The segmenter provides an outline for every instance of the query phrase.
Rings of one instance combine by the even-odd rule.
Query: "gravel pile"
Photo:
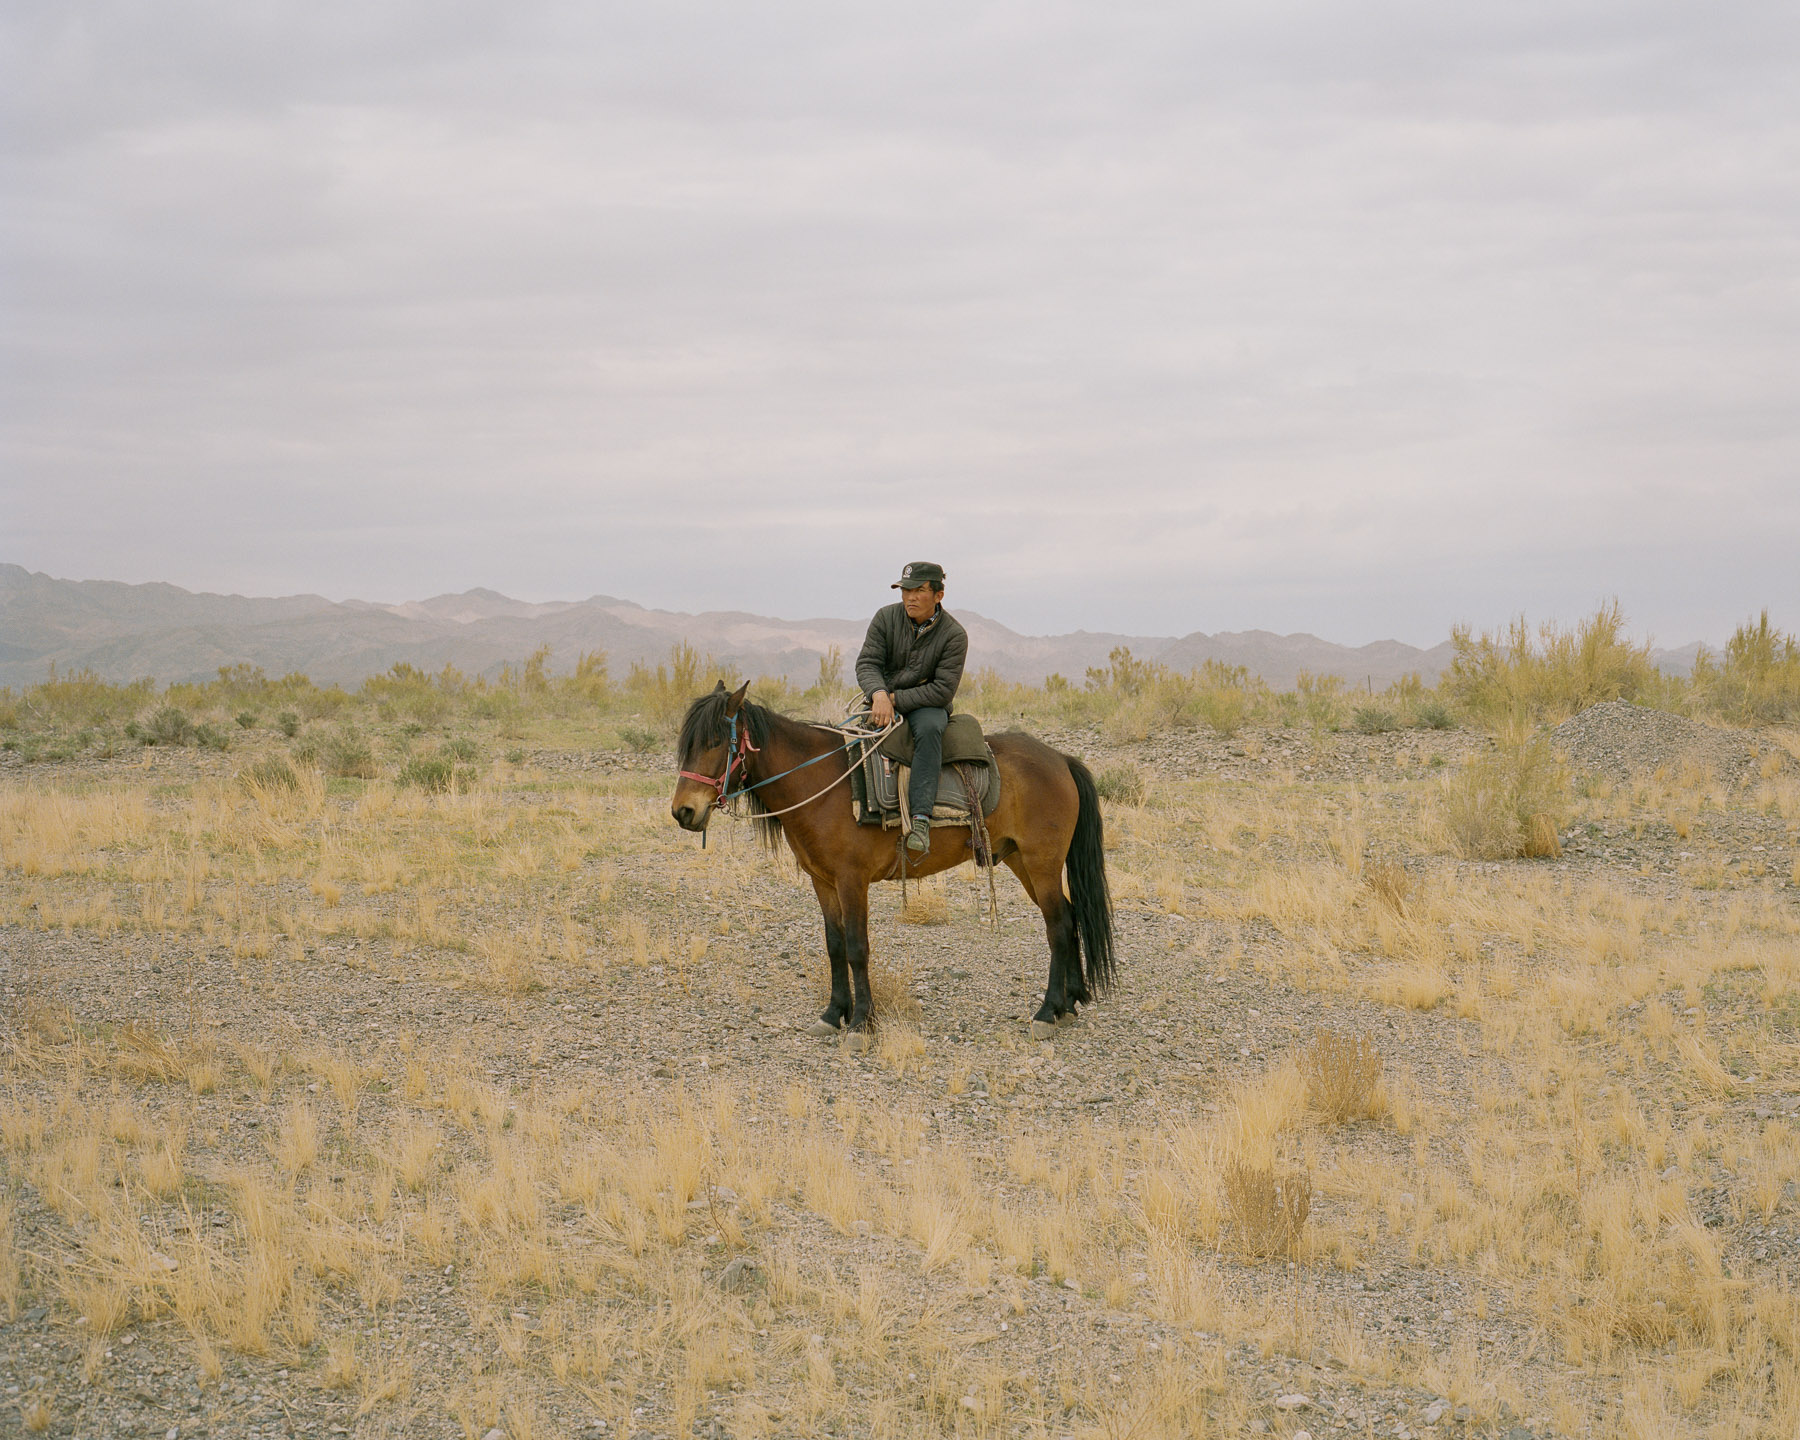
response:
[[[1739,735],[1663,711],[1643,708],[1620,699],[1588,707],[1552,731],[1551,739],[1575,770],[1620,782],[1667,767],[1673,775],[1689,762],[1710,770],[1717,779],[1728,784],[1738,783],[1756,763],[1752,749]]]

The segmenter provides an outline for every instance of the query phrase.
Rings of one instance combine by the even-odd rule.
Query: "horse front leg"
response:
[[[868,927],[868,888],[866,883],[859,885],[847,883],[838,891],[848,965],[854,985],[854,1004],[849,1016],[849,1029],[857,1034],[866,1033],[870,1028],[872,1005],[872,991],[868,971],[869,946]]]
[[[815,880],[815,890],[821,906],[831,975],[831,996],[829,1004],[809,1030],[810,1034],[821,1037],[835,1035],[841,1030],[853,1007],[848,949],[841,905],[835,888]]]

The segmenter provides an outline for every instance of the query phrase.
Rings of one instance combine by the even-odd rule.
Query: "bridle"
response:
[[[680,778],[689,779],[715,788],[717,808],[729,814],[729,804],[732,799],[757,787],[752,785],[743,785],[734,793],[730,791],[730,781],[735,770],[747,773],[748,755],[761,751],[752,741],[747,724],[740,733],[737,715],[728,715],[727,720],[729,729],[726,760],[723,771],[717,778],[686,770],[679,771]]]
[[[678,771],[679,777],[712,787],[717,795],[715,809],[730,815],[730,803],[740,796],[746,795],[840,753],[835,749],[825,751],[781,772],[750,783],[741,783],[736,791],[729,789],[734,772],[747,778],[749,754],[761,754],[761,748],[752,742],[747,724],[740,732],[738,715],[728,715],[727,753],[723,770],[717,777],[686,770]],[[876,732],[865,732],[834,726],[817,727],[848,735],[862,745],[865,752],[903,722],[898,716],[889,725]],[[753,819],[772,821],[815,800],[849,778],[853,765],[821,790],[794,805],[779,810],[751,815]],[[702,830],[703,847],[706,833]]]

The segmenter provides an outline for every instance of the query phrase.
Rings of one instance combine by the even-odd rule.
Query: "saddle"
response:
[[[928,822],[933,826],[970,826],[972,803],[980,818],[992,814],[1000,800],[1000,772],[974,715],[953,714],[945,731],[937,800]],[[865,746],[853,740],[846,747],[852,759],[851,792],[856,818],[860,824],[897,830],[904,824],[904,798],[907,789],[913,746],[910,730],[901,724],[856,763]]]

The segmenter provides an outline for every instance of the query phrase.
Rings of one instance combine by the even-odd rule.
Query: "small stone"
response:
[[[483,1435],[482,1440],[506,1440],[504,1432],[499,1426],[493,1427]]]
[[[179,1268],[178,1263],[172,1258],[158,1251],[153,1250],[149,1252],[148,1259],[152,1265],[166,1273],[174,1272]]]
[[[1294,1411],[1307,1408],[1311,1403],[1310,1398],[1302,1394],[1293,1393],[1280,1396],[1274,1402],[1277,1409],[1283,1411]]]
[[[1062,1284],[1065,1289],[1078,1292],[1080,1287],[1074,1278],[1065,1278]]]
[[[1292,1433],[1288,1440],[1312,1440],[1311,1433],[1304,1429],[1299,1429]]]
[[[672,1065],[666,1061],[654,1066],[651,1072],[652,1076],[657,1078],[672,1079],[675,1075],[675,1071]]]
[[[976,1397],[972,1395],[966,1395],[961,1397],[960,1404],[962,1408],[972,1412],[978,1411],[979,1407],[979,1403]]]
[[[1522,1425],[1513,1427],[1507,1432],[1505,1440],[1536,1440],[1535,1434],[1528,1428]]]
[[[728,1293],[737,1293],[747,1288],[756,1267],[748,1257],[740,1256],[730,1261],[721,1272],[718,1279],[719,1288]]]
[[[1446,1401],[1440,1399],[1433,1402],[1426,1410],[1424,1416],[1424,1423],[1429,1426],[1433,1426],[1439,1423],[1449,1408]]]

